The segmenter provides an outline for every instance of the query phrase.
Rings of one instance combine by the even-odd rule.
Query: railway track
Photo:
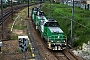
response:
[[[11,7],[9,7],[3,10],[3,19],[1,16],[1,10],[0,13],[0,26],[2,23],[2,19],[5,21],[9,16],[19,10],[24,8],[28,6],[28,5],[29,4],[21,4],[23,5],[18,5]],[[38,3],[33,3],[29,5],[30,6],[37,4],[40,4]]]
[[[82,59],[75,56],[72,52],[66,50],[64,51],[49,51],[52,52],[54,56],[55,56],[57,60],[82,60]]]
[[[2,18],[3,20],[4,22],[8,17],[14,13],[14,11],[21,9],[27,6],[28,5],[16,5],[18,6],[14,6],[13,8],[8,7],[9,8],[4,9],[3,13],[3,17],[1,17],[1,13],[0,16],[0,26],[2,23]],[[13,9],[13,12],[12,10]]]
[[[84,60],[80,58],[79,58],[72,53],[68,48],[67,50],[61,51],[56,51],[52,52],[58,60]]]
[[[65,51],[67,52],[63,51],[62,53],[67,56],[68,60],[73,60],[71,59],[76,60],[81,60],[73,54],[70,50]]]
[[[53,53],[58,60],[68,60],[68,59],[61,51],[59,52],[53,52]]]
[[[62,51],[62,52],[64,55],[68,60],[73,60],[71,59],[75,60],[79,60],[72,54],[71,55],[69,51],[64,52],[66,51]]]
[[[0,26],[2,23],[1,19],[3,19],[5,21],[12,13],[12,11],[10,11],[5,14],[3,14],[3,17],[5,18],[1,18],[0,16]]]

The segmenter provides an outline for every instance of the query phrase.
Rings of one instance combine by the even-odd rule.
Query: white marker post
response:
[[[1,53],[2,42],[0,42],[0,51]]]

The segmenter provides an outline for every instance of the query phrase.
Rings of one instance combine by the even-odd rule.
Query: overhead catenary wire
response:
[[[73,20],[74,22],[82,26],[83,27],[88,29],[88,27],[80,23],[75,21],[76,20]]]
[[[87,26],[80,23],[74,20],[72,20],[74,22],[83,27],[88,29],[90,27],[87,27]],[[70,19],[71,22],[71,18],[71,17],[66,16],[60,17],[62,16],[58,16],[54,18],[66,18]],[[90,19],[90,18],[86,18],[89,19]],[[53,18],[53,17],[52,16],[52,18]]]

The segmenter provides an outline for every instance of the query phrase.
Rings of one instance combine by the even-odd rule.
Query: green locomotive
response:
[[[54,50],[62,50],[66,49],[67,43],[67,38],[64,32],[61,30],[57,21],[52,19],[48,19],[44,16],[44,12],[39,9],[39,8],[36,7],[32,9],[32,11],[31,15],[32,19],[35,24],[37,30],[38,29],[40,31],[41,35],[41,37],[45,38],[46,41],[49,49]]]

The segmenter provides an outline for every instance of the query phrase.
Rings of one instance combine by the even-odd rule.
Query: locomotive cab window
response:
[[[33,13],[36,15],[37,15],[37,12]]]
[[[47,22],[47,24],[46,22],[44,26],[53,27],[59,27],[59,26],[58,22]]]
[[[44,12],[39,12],[39,15],[42,16],[44,15]]]
[[[39,8],[36,7],[32,9],[35,11],[39,11]]]

